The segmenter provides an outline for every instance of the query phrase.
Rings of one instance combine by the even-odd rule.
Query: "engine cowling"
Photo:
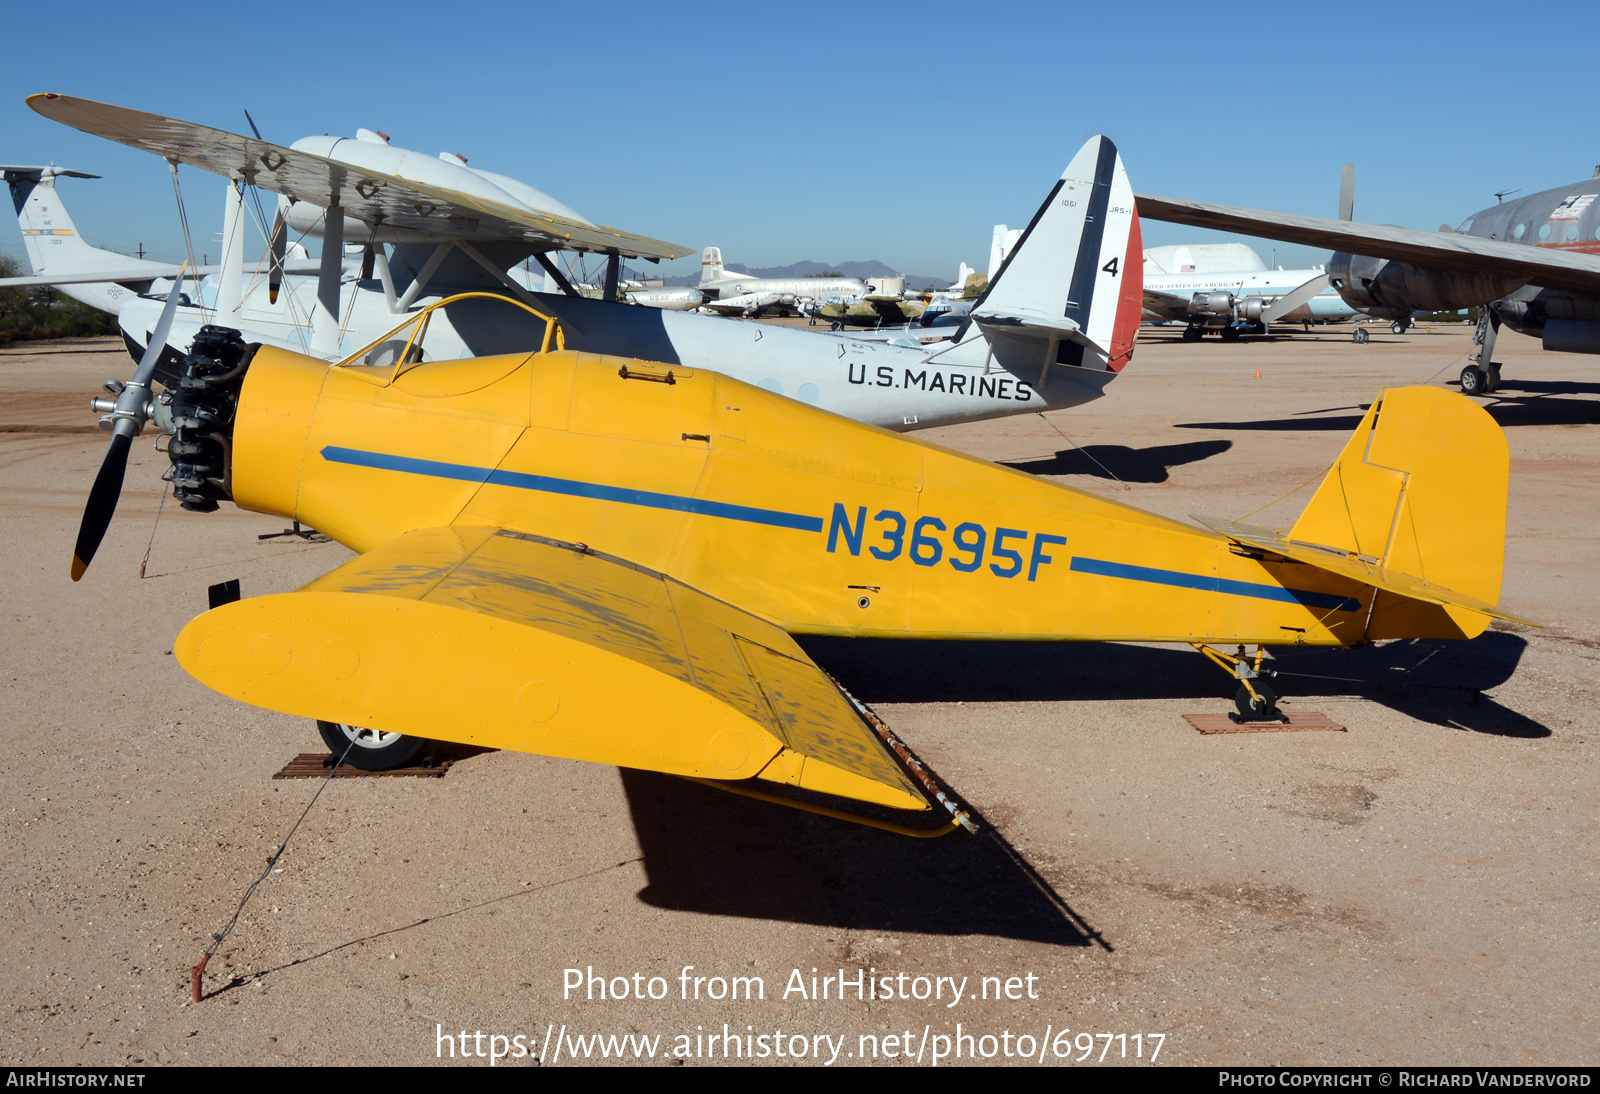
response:
[[[1185,309],[1192,315],[1232,316],[1235,299],[1231,292],[1219,291],[1194,293]]]
[[[1444,271],[1384,259],[1339,252],[1331,257],[1326,268],[1329,281],[1346,303],[1357,310],[1376,317],[1403,318],[1417,311],[1445,311],[1477,306],[1502,297],[1526,283],[1527,278],[1499,274]]]

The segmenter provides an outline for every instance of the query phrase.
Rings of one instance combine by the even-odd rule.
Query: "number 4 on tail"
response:
[[[1114,256],[1106,265],[1101,268],[1103,272],[1107,272],[1113,276],[1117,276],[1119,259]]]

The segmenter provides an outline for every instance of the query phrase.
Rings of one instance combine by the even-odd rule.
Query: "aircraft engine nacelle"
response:
[[[1350,307],[1375,317],[1404,318],[1417,311],[1448,311],[1480,305],[1505,295],[1526,283],[1526,278],[1499,274],[1446,271],[1421,267],[1408,263],[1337,252],[1325,266],[1329,282]]]
[[[1575,295],[1565,291],[1529,285],[1494,303],[1494,311],[1504,323],[1520,333],[1541,338],[1544,349],[1567,352],[1600,353],[1600,301],[1593,297]]]
[[[1192,315],[1232,316],[1235,300],[1232,293],[1226,291],[1196,292],[1185,308]]]
[[[1234,312],[1235,319],[1257,322],[1261,321],[1262,316],[1270,302],[1269,298],[1254,296],[1238,300]]]

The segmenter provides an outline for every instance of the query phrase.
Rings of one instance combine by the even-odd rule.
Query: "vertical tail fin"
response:
[[[709,246],[703,251],[701,282],[703,284],[723,279],[725,274],[720,248],[716,246]]]
[[[1072,160],[973,308],[972,318],[992,338],[1003,335],[1035,341],[1047,339],[1058,349],[1053,363],[1119,371],[1130,359],[1142,309],[1143,273],[1140,231],[1130,183],[1115,145],[1108,137],[1092,137]]]
[[[33,274],[41,274],[50,270],[87,265],[92,261],[112,253],[91,246],[84,241],[56,192],[56,179],[60,177],[95,178],[99,176],[51,167],[3,166],[0,171],[9,186]],[[122,265],[128,264],[123,256],[115,255],[115,259]]]

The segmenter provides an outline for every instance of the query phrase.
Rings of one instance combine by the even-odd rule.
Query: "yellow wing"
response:
[[[176,119],[64,95],[36,94],[26,100],[37,113],[72,127],[208,171],[247,179],[253,185],[324,207],[339,203],[356,219],[412,230],[424,239],[457,240],[513,239],[567,250],[621,254],[628,257],[677,258],[692,252],[691,248],[548,214],[537,214],[446,189],[361,168],[291,148]]]
[[[397,537],[296,592],[241,600],[198,616],[179,636],[174,651],[189,673],[224,694],[268,709],[418,736],[717,780],[759,779],[899,809],[924,810],[929,804],[844,696],[782,629],[653,571],[571,544],[485,527],[423,529]]]

